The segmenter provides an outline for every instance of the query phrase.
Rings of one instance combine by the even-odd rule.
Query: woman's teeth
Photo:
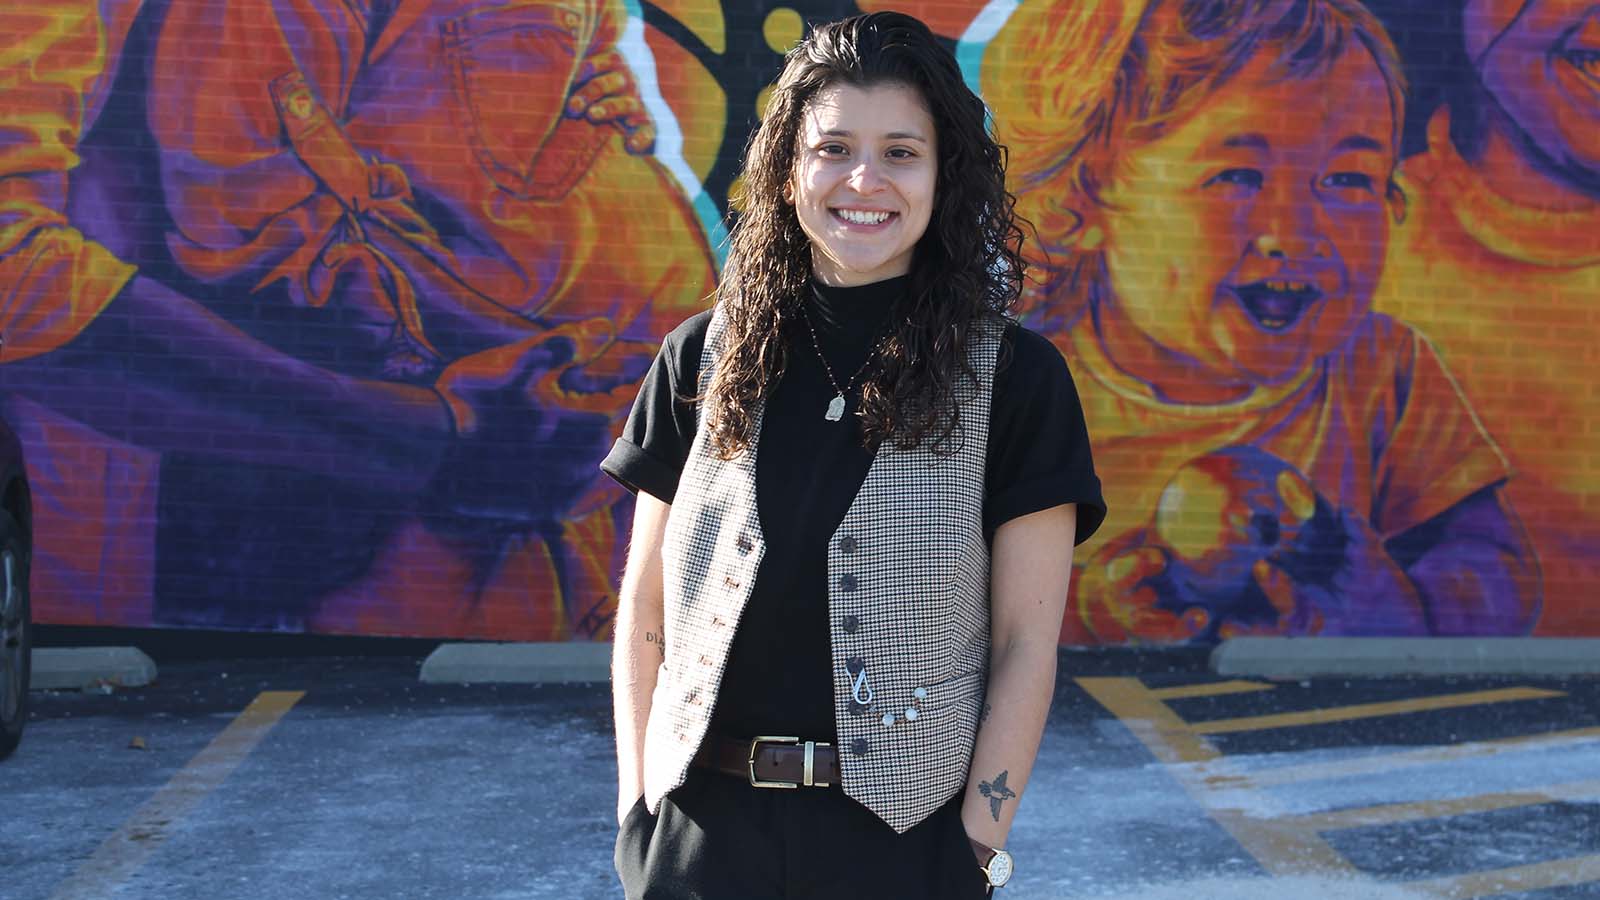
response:
[[[870,212],[844,209],[836,209],[836,214],[841,218],[851,223],[865,225],[877,225],[887,220],[892,214],[885,211]]]

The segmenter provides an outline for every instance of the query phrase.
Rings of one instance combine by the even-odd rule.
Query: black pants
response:
[[[836,788],[762,789],[723,774],[694,767],[685,784],[665,797],[658,816],[648,814],[642,798],[626,816],[618,835],[614,860],[628,900],[852,900],[979,900],[989,893],[960,819],[960,795],[902,835]]]

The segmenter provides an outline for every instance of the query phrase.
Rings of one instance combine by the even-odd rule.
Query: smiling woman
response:
[[[910,270],[914,250],[931,217],[935,192],[937,151],[931,115],[914,89],[892,83],[866,88],[843,84],[830,86],[817,94],[804,117],[793,182],[785,187],[785,199],[794,205],[799,224],[811,242],[813,275],[831,286],[852,286],[904,275]]]
[[[616,629],[614,674],[619,766],[617,866],[629,898],[976,898],[1012,877],[1012,858],[1001,848],[1027,784],[1049,702],[1073,544],[1092,533],[1105,513],[1071,376],[1050,344],[1006,318],[1025,273],[1000,153],[953,57],[919,21],[885,12],[818,27],[790,53],[744,163],[745,202],[714,307],[670,333],[604,469],[639,495]]]

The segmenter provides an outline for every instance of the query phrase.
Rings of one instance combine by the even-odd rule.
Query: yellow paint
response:
[[[1109,710],[1147,746],[1160,762],[1167,764],[1206,762],[1220,758],[1221,754],[1207,741],[1196,733],[1136,678],[1076,678],[1077,683],[1094,699]]]
[[[1157,537],[1185,559],[1199,559],[1223,549],[1242,544],[1239,526],[1242,517],[1235,510],[1230,486],[1222,481],[1215,472],[1196,466],[1186,466],[1180,470],[1162,493],[1158,503],[1155,519]],[[1248,525],[1248,510],[1244,510],[1243,524]]]
[[[1444,764],[1514,752],[1545,751],[1600,740],[1600,726],[1541,734],[1521,736],[1490,741],[1479,741],[1329,762],[1279,767],[1242,776],[1252,787],[1261,788],[1312,781],[1387,773],[1413,767]]]
[[[1440,800],[1390,804],[1289,817],[1282,820],[1319,831],[1326,831],[1395,824],[1524,807],[1556,802],[1592,802],[1600,797],[1600,778],[1553,785],[1521,791],[1486,794]]]
[[[718,81],[694,55],[653,27],[646,27],[646,38],[656,61],[659,89],[678,121],[683,139],[682,156],[702,182],[708,177],[721,146],[728,118],[726,94]]]
[[[771,11],[763,22],[762,29],[763,36],[769,48],[780,55],[788,52],[803,37],[804,25],[801,15],[792,8],[780,7]]]
[[[745,193],[744,188],[744,179],[736,176],[730,184],[728,191],[728,202],[731,209],[742,212],[744,209]]]
[[[658,0],[655,5],[682,24],[717,54],[723,54],[726,49],[726,26],[719,0]]]
[[[1204,737],[1196,734],[1151,691],[1135,678],[1078,678],[1076,683],[1120,720],[1158,760],[1170,766],[1168,772],[1198,804],[1271,874],[1281,876],[1315,873],[1334,873],[1354,879],[1363,875],[1312,830],[1247,815],[1232,805],[1219,802],[1219,794],[1199,773],[1203,767],[1179,764],[1210,763],[1222,756]]]
[[[1492,703],[1542,699],[1564,696],[1563,692],[1529,688],[1510,688],[1412,699],[1408,700],[1353,705],[1270,715],[1224,719],[1193,724],[1192,728],[1196,734],[1221,734],[1315,725]]]
[[[1134,678],[1079,678],[1077,684],[1128,727],[1193,799],[1272,875],[1335,874],[1360,882],[1368,877],[1329,845],[1319,831],[1422,820],[1558,801],[1589,800],[1600,795],[1600,779],[1554,785],[1535,790],[1268,819],[1246,814],[1236,804],[1240,791],[1252,792],[1274,777],[1272,772],[1251,776],[1231,775],[1224,756],[1203,736],[1205,732],[1253,730],[1250,723],[1276,727],[1487,703],[1561,696],[1560,692],[1519,689],[1477,692],[1390,703],[1356,705],[1284,715],[1226,720],[1191,726],[1164,704],[1163,700],[1269,689],[1273,686],[1241,681],[1150,689]],[[1600,854],[1416,882],[1405,886],[1427,895],[1454,898],[1473,898],[1600,882]],[[1600,737],[1600,727],[1450,748],[1436,748],[1351,763],[1371,762],[1379,772],[1385,759],[1403,766],[1517,749],[1528,749]],[[1318,770],[1334,777],[1345,774],[1338,765],[1292,767],[1301,778],[1278,773],[1274,784],[1315,777]]]
[[[1161,700],[1195,698],[1274,690],[1273,684],[1238,680],[1198,684],[1149,690],[1150,695]]]
[[[1275,484],[1279,495],[1297,523],[1302,523],[1311,518],[1315,511],[1315,491],[1306,480],[1292,469],[1285,469],[1278,474]]]
[[[99,900],[110,895],[155,853],[170,832],[199,802],[217,788],[239,765],[277,723],[304,695],[304,691],[270,691],[261,693],[246,709],[145,803],[112,835],[51,895],[51,900]]]
[[[1600,854],[1566,859],[1406,884],[1408,888],[1441,897],[1464,899],[1523,893],[1548,888],[1580,885],[1600,882]]]
[[[758,119],[764,119],[767,106],[770,101],[771,96],[774,86],[769,84],[759,92],[756,101],[756,111]]]

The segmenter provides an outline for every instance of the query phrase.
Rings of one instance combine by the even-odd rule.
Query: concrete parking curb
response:
[[[30,686],[36,690],[80,690],[102,684],[124,687],[140,687],[152,683],[158,675],[157,666],[150,657],[135,647],[86,647],[82,648],[36,648],[32,651]]]
[[[420,680],[429,683],[564,683],[609,681],[611,649],[610,642],[458,643],[441,645],[426,658],[421,668]]]
[[[1284,677],[1340,676],[1357,677],[1467,675],[1559,676],[1600,674],[1600,639],[1560,638],[1318,638],[1242,637],[1224,641],[1211,652],[1211,667],[1217,674],[1233,676]]]

